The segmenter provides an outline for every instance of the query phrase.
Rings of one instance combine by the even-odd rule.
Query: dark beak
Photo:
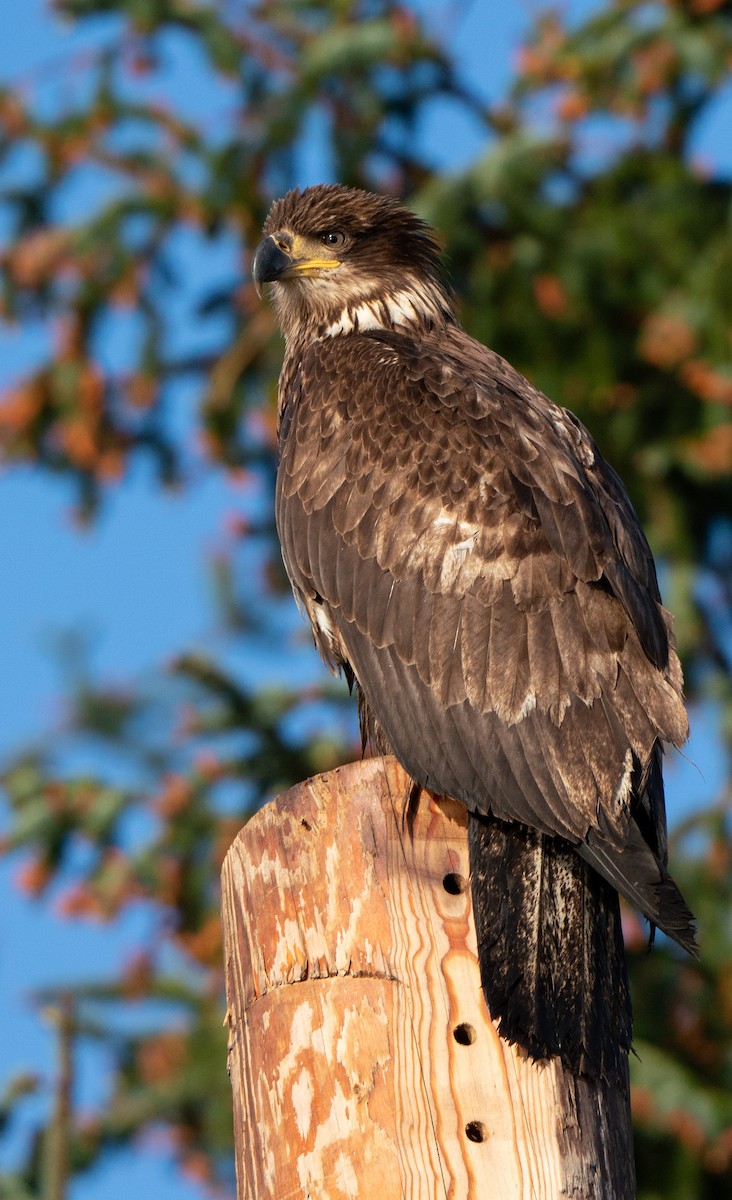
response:
[[[279,247],[273,236],[269,236],[260,242],[255,251],[252,263],[252,277],[259,296],[263,283],[275,281],[283,275],[293,264],[293,258]]]

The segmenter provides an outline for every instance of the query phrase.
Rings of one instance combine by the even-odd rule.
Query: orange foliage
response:
[[[720,837],[715,837],[710,843],[706,861],[708,870],[711,877],[718,880],[722,883],[728,878],[732,861],[732,844]],[[732,964],[730,964],[730,980],[732,984]],[[730,1010],[730,1019],[732,1025],[732,1009]]]
[[[219,965],[221,960],[222,944],[222,931],[220,918],[217,913],[211,915],[196,932],[180,932],[177,940],[192,958],[204,965]]]
[[[25,132],[27,125],[27,115],[17,95],[5,92],[0,98],[0,127],[5,135],[10,139],[17,138]]]
[[[92,417],[102,413],[103,408],[104,392],[104,380],[101,372],[97,366],[88,361],[81,364],[77,384],[79,404],[83,411]]]
[[[120,448],[106,449],[99,455],[96,472],[100,480],[111,482],[117,481],[123,477],[126,464],[125,452]]]
[[[720,1174],[729,1169],[732,1164],[732,1126],[723,1131],[711,1146],[707,1148],[702,1158],[704,1167],[711,1172]]]
[[[399,5],[394,9],[390,15],[390,20],[396,37],[406,39],[416,37],[420,34],[419,22],[415,13],[405,6]]]
[[[192,800],[192,787],[190,781],[180,774],[171,773],[164,777],[162,789],[153,800],[154,809],[163,819],[168,819],[185,810]]]
[[[16,243],[6,257],[7,268],[15,283],[22,287],[35,287],[44,282],[57,270],[68,249],[72,235],[70,230],[49,226],[37,230],[23,237]]]
[[[185,1035],[181,1033],[167,1032],[147,1039],[138,1047],[136,1060],[138,1071],[143,1082],[149,1084],[159,1084],[169,1080],[180,1073],[187,1061],[187,1044]]]
[[[638,402],[638,388],[631,384],[623,381],[618,381],[610,386],[607,395],[607,407],[610,409],[630,409]]]
[[[708,1170],[720,1172],[726,1169],[729,1163],[732,1146],[731,1131],[726,1131],[710,1146],[707,1141],[707,1136],[703,1128],[694,1116],[687,1110],[676,1108],[664,1113],[660,1112],[653,1092],[649,1089],[633,1085],[631,1089],[631,1105],[634,1118],[639,1124],[667,1131],[696,1157],[702,1156]]]
[[[180,221],[199,228],[204,222],[206,213],[204,205],[200,198],[184,192],[179,198],[177,202],[176,209],[177,216]]]
[[[20,866],[15,875],[16,886],[22,891],[31,896],[37,896],[42,892],[50,880],[52,872],[48,863],[41,859],[35,857],[27,860]]]
[[[711,1036],[699,1007],[703,985],[701,978],[696,968],[685,966],[679,981],[679,990],[669,1006],[671,1024],[678,1042],[684,1046],[686,1055],[705,1070],[714,1071],[719,1063],[719,1046]]]
[[[143,951],[138,951],[130,959],[123,968],[121,979],[122,989],[126,998],[132,1000],[140,999],[148,994],[153,975],[153,965],[150,955]]]
[[[538,39],[534,44],[521,46],[517,55],[518,73],[534,77],[545,82],[561,77],[569,77],[574,72],[566,69],[567,64],[560,60],[560,52],[566,40],[566,35],[555,13],[550,13],[542,17]]]
[[[66,454],[73,465],[83,470],[95,470],[101,457],[100,429],[104,400],[104,381],[100,369],[88,360],[77,363],[73,389],[73,398],[79,409],[59,419],[54,425],[53,436],[57,444]],[[61,403],[66,399],[62,394]]]
[[[621,902],[621,919],[624,944],[628,953],[643,953],[647,950],[648,938],[647,930],[638,914],[623,902]]]
[[[163,170],[151,169],[142,173],[147,194],[150,198],[161,201],[171,200],[176,196],[177,188],[174,180]]]
[[[693,329],[679,316],[671,314],[651,313],[644,321],[640,332],[639,354],[657,367],[666,368],[675,366],[692,353],[697,346],[697,336]]]
[[[198,776],[208,782],[212,782],[222,777],[225,772],[225,767],[220,758],[209,750],[198,750],[194,757],[194,764],[195,770]]]
[[[695,1118],[687,1110],[675,1109],[668,1113],[666,1120],[667,1127],[674,1137],[685,1147],[695,1155],[699,1155],[706,1145],[706,1136],[703,1128]]]
[[[116,847],[109,847],[103,853],[100,873],[95,883],[95,892],[99,902],[101,918],[109,919],[116,915],[124,904],[143,895],[142,888],[135,874],[133,865],[125,853]]]
[[[122,274],[118,280],[110,289],[108,295],[108,301],[109,305],[118,309],[129,310],[134,309],[139,299],[139,284],[135,267],[130,267]]]
[[[717,992],[720,1017],[732,1028],[732,964],[727,963],[720,969],[720,973],[717,985]]]
[[[499,242],[493,242],[489,247],[487,253],[487,258],[489,266],[494,272],[499,273],[508,270],[511,265],[513,254],[513,249],[511,244],[507,239]]]
[[[518,74],[533,77],[533,81],[548,84],[559,79],[570,79],[576,76],[575,63],[571,60],[560,60],[551,45],[546,42],[538,45],[520,47],[516,56],[516,63]]]
[[[732,424],[723,424],[696,438],[685,439],[681,444],[681,449],[686,459],[695,466],[713,475],[723,475],[732,471]]]
[[[77,314],[73,316],[65,315],[54,323],[54,340],[57,352],[57,360],[65,362],[71,362],[83,356],[83,328]]]
[[[673,44],[668,38],[660,37],[636,51],[633,56],[633,65],[639,90],[645,95],[655,94],[668,86],[678,65],[678,54]]]
[[[548,74],[551,64],[551,59],[546,53],[537,47],[525,45],[518,48],[517,55],[517,68],[520,75],[532,75],[541,77]]]
[[[54,157],[56,162],[68,169],[84,162],[88,159],[93,149],[93,136],[91,130],[78,133],[74,136],[65,136],[58,146]]]
[[[92,880],[82,882],[68,888],[57,900],[56,910],[62,917],[83,917],[104,921],[110,920],[117,915],[124,904],[141,896],[142,888],[136,877],[132,864],[125,854],[116,847],[105,849],[98,872]]]
[[[135,408],[143,410],[151,407],[155,401],[157,395],[158,383],[154,376],[143,372],[137,372],[127,380],[126,391],[128,402]]]
[[[55,428],[55,435],[58,443],[73,464],[81,469],[90,470],[95,466],[99,452],[96,437],[96,430],[81,416],[74,416],[58,422]]]
[[[647,119],[648,111],[647,102],[626,94],[617,93],[609,103],[609,110],[631,122],[640,123]]]
[[[71,918],[84,917],[92,919],[98,919],[102,917],[102,911],[98,899],[87,884],[77,884],[65,890],[63,894],[56,900],[55,909],[57,915],[63,918]]]
[[[650,1122],[654,1117],[656,1113],[656,1103],[654,1095],[650,1089],[634,1085],[631,1088],[631,1104],[634,1117],[637,1121],[644,1123]]]
[[[16,435],[24,433],[38,416],[44,404],[45,394],[40,380],[32,379],[7,392],[0,401],[0,439],[5,435]]]
[[[566,292],[560,280],[555,274],[544,273],[535,277],[533,284],[534,295],[541,311],[546,315],[552,318],[560,317],[566,310],[568,304]]]
[[[181,1170],[184,1176],[193,1182],[205,1184],[211,1180],[213,1176],[211,1164],[206,1155],[200,1151],[189,1151],[183,1157],[181,1163]]]
[[[200,713],[192,703],[184,703],[179,706],[174,734],[175,741],[183,743],[187,741],[199,732]]]
[[[164,854],[159,857],[156,866],[156,892],[161,904],[174,907],[180,897],[182,880],[182,869],[180,863],[176,857],[170,854]]]
[[[587,95],[575,87],[562,92],[556,103],[556,111],[559,118],[564,121],[571,122],[583,119],[588,113],[590,109],[590,101]]]
[[[198,449],[204,457],[209,458],[215,462],[220,460],[224,457],[225,451],[223,440],[209,430],[203,429],[197,431],[195,437]]]
[[[697,395],[703,400],[714,403],[732,405],[732,378],[721,374],[713,368],[711,364],[702,359],[695,359],[683,365],[680,371],[680,375],[684,383]]]
[[[57,780],[52,780],[45,785],[43,791],[43,798],[49,812],[55,815],[60,815],[74,806],[69,804],[69,793],[63,783]]]

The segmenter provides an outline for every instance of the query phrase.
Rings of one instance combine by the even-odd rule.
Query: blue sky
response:
[[[94,633],[96,667],[101,677],[122,681],[147,673],[185,646],[208,643],[215,633],[210,587],[202,564],[220,540],[223,521],[243,500],[223,479],[200,474],[184,494],[162,494],[141,467],[109,501],[97,525],[82,532],[70,521],[71,496],[64,485],[28,469],[0,472],[0,560],[4,565],[0,627],[0,671],[7,685],[0,691],[0,755],[4,757],[61,720],[59,676],[49,648],[56,631],[80,626]],[[0,922],[0,989],[4,1038],[0,1042],[0,1080],[17,1067],[49,1071],[53,1043],[26,998],[29,989],[58,980],[61,971],[79,978],[114,966],[138,941],[147,921],[144,913],[133,912],[116,927],[61,924],[40,907],[25,903],[10,888],[13,865],[0,868],[0,883],[6,897]],[[497,2],[456,5],[447,0],[417,5],[454,45],[477,92],[499,96],[511,76],[514,52],[531,9]],[[35,77],[72,48],[104,39],[114,26],[106,19],[82,35],[52,19],[43,0],[0,0],[0,82]],[[125,1200],[131,1187],[162,1200],[187,1200],[200,1193],[174,1175],[162,1151],[115,1155],[91,1176],[74,1184],[71,1200]],[[669,807],[673,816],[692,800],[713,795],[721,784],[721,763],[713,753],[713,739],[701,728],[689,750],[690,759],[704,763],[703,776],[690,764],[678,759],[669,772]],[[482,149],[478,129],[448,105],[436,102],[421,135],[447,167],[461,166]],[[0,329],[0,386],[24,373],[46,353],[46,334],[41,328]],[[726,99],[699,132],[697,152],[732,171],[732,86]],[[302,152],[300,183],[317,182],[323,169],[322,149],[315,140]],[[91,1103],[105,1086],[103,1067],[95,1060],[82,1073],[81,1104]],[[190,63],[183,48],[172,65],[169,86],[177,100],[185,95]],[[196,397],[189,387],[176,396],[182,429],[193,423]],[[203,265],[194,246],[187,251],[192,280]],[[577,15],[593,6],[576,3],[570,7]],[[221,271],[229,269],[223,247]]]

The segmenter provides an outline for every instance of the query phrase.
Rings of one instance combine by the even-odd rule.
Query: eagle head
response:
[[[337,185],[323,185],[291,191],[274,203],[264,225],[264,237],[256,249],[252,265],[253,280],[259,292],[264,284],[271,284],[271,295],[280,326],[288,342],[300,342],[311,337],[413,325],[432,328],[454,318],[451,294],[442,277],[439,249],[432,230],[416,215],[391,198]]]

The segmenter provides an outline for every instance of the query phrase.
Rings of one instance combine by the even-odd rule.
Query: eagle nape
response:
[[[374,727],[417,784],[455,798],[468,806],[472,891],[483,991],[502,1035],[536,1059],[558,1056],[575,1075],[613,1079],[627,1071],[631,1015],[619,910],[620,894],[687,950],[695,950],[692,917],[668,871],[661,746],[683,744],[688,732],[671,617],[661,605],[653,558],[624,488],[581,423],[461,328],[431,229],[392,198],[330,184],[291,192],[273,205],[252,264],[256,288],[267,286],[287,346],[279,384],[279,446],[276,519],[287,574],[326,664],[356,682],[364,734]]]

